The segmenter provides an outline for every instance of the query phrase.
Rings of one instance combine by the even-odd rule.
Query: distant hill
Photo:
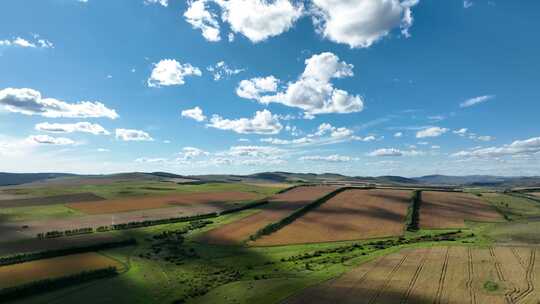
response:
[[[165,172],[154,172],[150,173],[138,172],[133,172],[102,175],[80,175],[64,173],[0,173],[0,186],[10,186],[30,183],[44,185],[100,184],[116,181],[142,180],[165,181],[181,183],[219,182],[274,183],[332,183],[337,182],[408,186],[412,185],[459,186],[465,186],[474,187],[478,186],[507,188],[520,187],[540,187],[540,177],[509,177],[482,175],[458,176],[430,175],[413,178],[409,178],[398,176],[381,176],[375,177],[349,176],[333,173],[324,173],[320,174],[310,173],[277,172],[264,172],[246,175],[182,175]]]
[[[518,186],[529,187],[533,187],[540,186],[540,177],[508,177],[484,175],[456,176],[434,175],[430,175],[414,178],[412,178],[420,184],[441,185],[449,185],[472,186],[510,187],[514,187]]]
[[[0,186],[15,185],[27,183],[44,180],[62,177],[75,176],[74,174],[60,173],[10,173],[0,172]]]

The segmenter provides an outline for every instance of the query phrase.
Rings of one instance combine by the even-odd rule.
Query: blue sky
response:
[[[539,82],[540,78],[539,1],[494,1],[359,0],[353,5],[344,0],[195,0],[191,1],[161,0],[25,0],[0,3],[0,171],[103,173],[126,171],[166,171],[184,174],[228,173],[240,174],[262,171],[333,172],[352,175],[400,175],[453,174],[538,175],[540,171]]]

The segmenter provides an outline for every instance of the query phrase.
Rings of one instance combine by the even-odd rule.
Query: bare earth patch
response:
[[[347,190],[337,195],[316,209],[311,211],[278,231],[263,237],[254,242],[255,245],[276,245],[323,242],[364,239],[369,238],[402,235],[404,227],[404,221],[411,198],[411,192],[404,190]]]
[[[491,303],[495,304],[514,303],[536,303],[540,298],[540,279],[536,274],[540,273],[540,256],[535,248],[524,248],[502,247],[479,249],[463,247],[435,247],[422,249],[407,249],[364,264],[337,278],[305,290],[284,302],[288,304],[311,303],[352,303],[356,304],[371,303],[444,303],[453,304],[470,303],[474,304]]]
[[[313,187],[299,187],[278,195],[273,196],[268,204],[261,207],[262,211],[256,214],[239,220],[227,225],[222,226],[209,232],[202,237],[201,240],[209,243],[218,244],[237,244],[243,241],[258,230],[269,224],[285,217],[292,212],[337,189],[336,187],[324,186],[315,186]]]
[[[443,192],[427,191],[422,191],[422,201],[420,205],[420,228],[461,228],[465,227],[465,220],[480,221],[501,221],[502,217],[489,203],[470,194],[464,193]]]

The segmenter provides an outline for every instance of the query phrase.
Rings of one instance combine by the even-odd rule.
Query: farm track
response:
[[[490,255],[493,261],[499,281],[503,282],[507,282],[503,272],[501,264],[497,256],[494,248],[490,247],[489,249]],[[513,302],[511,294],[519,292],[519,290],[514,286],[512,286],[511,290],[505,292],[505,302],[508,304],[512,304]]]
[[[493,260],[497,274],[497,276],[500,281],[505,281],[504,275],[502,271],[501,264],[498,260],[494,250],[493,247],[490,247],[489,250],[491,256]]]
[[[439,304],[441,303],[443,290],[445,283],[449,260],[449,252],[450,248],[448,247],[447,246],[446,251],[444,256],[444,260],[438,285],[437,292],[435,297],[434,304]]]
[[[477,303],[475,290],[474,289],[473,285],[474,267],[471,248],[467,248],[468,268],[467,266],[468,274],[468,279],[466,285],[470,298],[470,302],[471,304],[475,304]]]
[[[389,273],[380,289],[378,289],[377,293],[375,293],[369,301],[368,304],[372,304],[376,303],[377,299],[386,291],[389,286],[393,276],[399,269],[407,259],[409,255],[404,255],[401,259],[392,269],[390,273]]]
[[[410,281],[406,291],[402,297],[400,304],[405,304],[408,302],[409,298],[422,271],[426,261],[428,255],[430,254],[431,250],[428,250],[422,257],[422,258],[413,275],[413,276]]]
[[[515,303],[519,303],[524,299],[530,294],[534,292],[535,288],[534,283],[534,271],[536,256],[536,250],[534,247],[531,251],[527,268],[526,273],[527,288],[521,293],[517,295],[513,298],[513,302]]]

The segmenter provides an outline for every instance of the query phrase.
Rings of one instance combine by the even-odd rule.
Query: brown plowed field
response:
[[[298,187],[284,193],[276,195],[271,198],[269,203],[261,207],[261,211],[253,215],[220,227],[209,232],[201,238],[202,241],[214,244],[237,244],[247,239],[252,234],[258,230],[271,223],[279,220],[285,217],[294,211],[328,194],[337,189],[337,187],[323,186],[315,186],[311,187]]]
[[[482,221],[501,221],[502,217],[489,203],[470,194],[464,193],[422,191],[422,201],[420,205],[420,228],[461,228],[465,227],[465,220]]]
[[[103,201],[103,198],[92,193],[78,193],[76,194],[71,194],[51,196],[30,198],[12,199],[0,200],[0,208],[22,207],[31,206],[36,206],[58,204],[66,204],[76,202],[90,202]]]
[[[83,271],[94,270],[104,268],[111,266],[115,266],[120,269],[122,266],[117,262],[97,253],[84,253],[28,262],[24,263],[5,266],[0,266],[0,289],[20,285],[34,281],[65,276],[82,272]]]
[[[348,190],[338,194],[317,208],[304,215],[276,232],[259,239],[254,243],[258,246],[325,242],[347,240],[354,240],[399,235],[403,234],[404,222],[411,197],[411,191],[402,190]]]
[[[0,243],[0,256],[48,250],[55,250],[73,247],[79,247],[88,246],[101,243],[119,241],[126,239],[126,237],[117,234],[103,233],[94,233],[92,234],[80,235],[67,238],[54,238],[42,240],[35,238],[5,243]]]
[[[254,193],[244,192],[238,192],[232,191],[229,192],[186,193],[169,195],[145,197],[117,199],[94,202],[80,202],[67,204],[67,206],[87,214],[101,214],[123,212],[141,210],[162,208],[166,207],[218,203],[252,200],[260,197]]]
[[[526,303],[535,304],[540,300],[539,257],[534,248],[520,248],[500,247],[485,249],[477,249],[462,247],[435,247],[428,249],[407,249],[364,264],[337,278],[307,289],[286,300],[285,303],[292,304],[308,303],[312,304],[325,303],[383,304],[392,303],[433,303],[460,304],[464,303],[479,304],[487,303],[500,304]],[[497,283],[498,289],[489,291],[484,286],[487,281]],[[520,251],[525,258],[523,266],[512,250]]]

